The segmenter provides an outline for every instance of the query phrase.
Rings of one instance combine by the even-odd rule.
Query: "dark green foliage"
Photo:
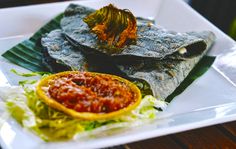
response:
[[[60,28],[60,21],[63,16],[63,14],[60,14],[53,19],[36,32],[33,36],[26,40],[18,44],[7,51],[2,55],[4,57],[13,63],[23,67],[32,71],[47,71],[47,70],[42,63],[42,48],[40,43],[41,41],[41,37],[45,34],[55,29]]]
[[[183,92],[191,83],[202,75],[210,68],[213,63],[215,59],[215,57],[208,56],[204,56],[202,59],[194,68],[185,79],[180,85],[180,86],[176,88],[174,92],[166,98],[167,103],[168,102],[171,102],[172,99]]]

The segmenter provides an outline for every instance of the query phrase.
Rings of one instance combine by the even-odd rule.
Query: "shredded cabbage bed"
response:
[[[139,106],[135,109],[130,112],[112,119],[106,120],[99,120],[93,121],[77,119],[71,117],[67,115],[48,106],[37,97],[35,89],[38,82],[30,80],[25,81],[21,81],[19,86],[0,87],[0,97],[4,100],[6,108],[12,117],[21,125],[25,128],[30,129],[45,141],[51,141],[66,140],[75,138],[82,134],[94,132],[99,133],[108,130],[116,128],[120,128],[129,127],[140,125],[146,122],[155,118],[160,109],[164,109],[168,104],[163,100],[158,100],[150,95],[146,95],[142,100]]]

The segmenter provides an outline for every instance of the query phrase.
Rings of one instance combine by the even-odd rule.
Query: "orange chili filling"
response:
[[[49,81],[49,87],[48,92],[51,97],[68,108],[73,109],[78,112],[106,113],[117,111],[126,107],[136,102],[136,95],[128,85],[119,80],[108,75],[96,75],[87,72],[83,72],[78,74],[71,74],[59,77]]]

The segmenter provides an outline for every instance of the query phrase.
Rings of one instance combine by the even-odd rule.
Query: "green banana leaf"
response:
[[[32,71],[47,71],[47,70],[43,65],[41,60],[42,58],[42,51],[41,53],[42,48],[40,42],[41,37],[45,34],[55,29],[60,28],[60,21],[63,16],[63,14],[61,14],[57,16],[56,17],[46,24],[36,32],[33,36],[26,40],[18,44],[2,54],[3,57],[16,64]]]
[[[33,36],[26,40],[18,44],[7,51],[3,54],[2,55],[3,57],[7,59],[13,63],[35,72],[44,72],[48,70],[43,66],[43,65],[41,61],[42,57],[42,51],[41,53],[42,48],[40,42],[41,37],[45,34],[55,29],[61,28],[60,27],[60,21],[64,14],[60,14],[53,19],[36,32]],[[171,95],[167,97],[166,101],[169,102],[176,96],[183,92],[191,83],[205,73],[210,67],[214,61],[216,57],[204,56],[202,59],[195,67],[181,84]]]
[[[204,56],[201,60],[193,69],[181,84],[176,88],[174,92],[165,99],[168,103],[169,102],[175,97],[180,94],[195,80],[201,76],[210,68],[213,63],[215,59],[215,57],[209,56]]]

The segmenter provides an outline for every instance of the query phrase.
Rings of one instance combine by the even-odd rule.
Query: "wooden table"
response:
[[[149,149],[153,148],[166,149],[179,149],[183,148],[198,149],[229,149],[235,149],[236,147],[236,122],[230,122],[232,123],[227,123],[219,125],[197,129],[180,133],[165,136],[147,140],[129,144],[125,145],[125,148],[136,149]]]
[[[145,140],[124,145],[113,147],[110,148],[114,149],[150,149],[154,148],[163,149],[180,149],[184,148],[197,149],[219,149],[236,149],[236,122],[229,122],[231,123],[227,123],[193,130],[175,134],[165,136],[152,139]],[[4,3],[4,0],[0,2],[0,7],[10,7],[15,6],[32,4],[49,2],[64,1],[66,0],[26,0],[6,0]]]

